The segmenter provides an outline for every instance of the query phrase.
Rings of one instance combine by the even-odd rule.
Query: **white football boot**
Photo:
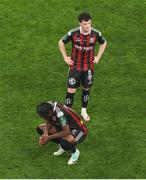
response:
[[[54,152],[53,155],[57,156],[62,155],[65,151],[59,144],[59,148],[58,151]]]
[[[80,152],[77,148],[76,151],[73,153],[72,153],[71,157],[68,162],[68,165],[71,165],[77,163],[77,162],[79,158]]]
[[[85,121],[88,121],[86,122],[90,121],[90,117],[87,113],[86,108],[84,108],[82,107],[81,111],[81,115]]]

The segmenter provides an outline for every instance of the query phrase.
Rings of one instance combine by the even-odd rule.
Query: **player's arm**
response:
[[[69,135],[70,131],[69,124],[68,126],[68,121],[65,116],[63,112],[60,110],[57,112],[57,117],[58,117],[62,127],[62,131],[56,133],[48,136],[48,141],[56,138],[64,137],[68,135]]]
[[[39,144],[45,144],[46,143],[45,140],[48,136],[49,130],[51,129],[52,125],[46,121],[44,128],[44,134],[43,132],[42,136],[40,136],[39,140]]]
[[[46,122],[44,130],[44,135],[48,135],[50,128],[51,130],[52,125],[50,123]]]
[[[97,54],[94,59],[94,63],[98,63],[102,56],[106,48],[107,44],[106,40],[105,39],[101,34],[100,31],[97,35],[97,41],[99,42],[100,46]]]
[[[51,140],[54,139],[64,137],[70,134],[70,129],[68,123],[68,121],[65,116],[63,112],[64,111],[62,111],[58,108],[57,112],[57,116],[59,119],[60,123],[62,127],[62,131],[58,132],[57,132],[54,134],[53,134],[46,136],[45,142],[46,140],[46,142]]]
[[[48,136],[47,141],[49,141],[53,139],[64,137],[68,135],[69,135],[70,132],[69,125],[66,125],[62,127],[62,131],[56,133]]]
[[[98,52],[94,59],[94,63],[98,63],[102,56],[104,52],[107,45],[107,42],[105,40],[104,44],[100,45]]]
[[[69,125],[66,125],[62,127],[62,131],[58,132],[54,134],[50,135],[47,134],[47,135],[41,138],[40,137],[40,142],[38,143],[43,144],[45,144],[49,141],[53,139],[64,137],[68,135],[69,135],[70,132]]]
[[[58,45],[60,50],[65,62],[69,65],[71,65],[69,66],[73,65],[73,60],[72,62],[71,57],[68,56],[66,52],[65,44],[69,42],[70,41],[72,37],[71,36],[71,32],[68,32],[63,38],[59,40]]]

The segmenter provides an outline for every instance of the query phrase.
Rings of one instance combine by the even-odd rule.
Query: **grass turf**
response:
[[[25,0],[1,0],[0,5],[0,108],[0,178],[89,178],[146,178],[146,123],[145,119],[146,115],[145,106],[146,93],[145,92],[146,86],[145,82],[146,74],[145,50],[146,46],[145,43],[146,37],[145,32],[146,18],[145,14],[146,8],[146,1],[129,0],[125,1],[112,0],[108,1],[102,0],[81,0],[77,1],[69,0],[37,0],[33,1]],[[74,166],[68,166],[67,163],[69,156],[55,157],[51,154],[56,150],[56,144],[50,143],[42,148],[38,147],[38,136],[35,131],[35,127],[42,122],[37,116],[35,112],[36,105],[41,101],[50,99],[64,102],[66,90],[66,76],[68,68],[64,62],[58,48],[57,41],[70,29],[79,25],[76,18],[81,11],[86,11],[90,12],[93,18],[92,22],[94,27],[100,30],[106,38],[108,43],[108,47],[99,65],[95,66],[94,85],[91,90],[91,96],[88,110],[91,117],[91,122],[87,125],[89,130],[89,135],[85,142],[79,145],[81,156],[79,162]],[[74,108],[77,112],[80,112],[80,104],[81,89],[78,89],[75,99]],[[70,45],[67,46],[68,52],[70,51]]]

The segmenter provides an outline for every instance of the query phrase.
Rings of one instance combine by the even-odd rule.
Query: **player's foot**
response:
[[[76,151],[73,153],[72,153],[71,157],[68,162],[68,165],[71,165],[77,163],[77,162],[79,158],[80,152],[77,148]]]
[[[58,156],[64,153],[66,151],[63,149],[62,148],[59,144],[59,148],[58,151],[54,152],[53,155]]]
[[[87,108],[82,108],[81,111],[81,115],[85,121],[90,121],[90,116],[87,114],[86,109]]]

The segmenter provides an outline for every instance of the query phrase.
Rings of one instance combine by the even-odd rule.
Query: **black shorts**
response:
[[[67,84],[68,88],[77,88],[81,85],[80,84],[85,88],[90,88],[93,84],[93,71],[91,70],[83,71],[71,70],[70,68],[68,75]]]
[[[78,144],[82,142],[86,137],[86,134],[83,132],[85,131],[74,129],[70,131],[72,132],[70,134],[75,138],[76,144]]]
[[[75,138],[76,144],[78,144],[82,142],[86,137],[87,133],[86,134],[83,130],[73,129],[72,129],[70,133],[70,135],[71,135]],[[59,126],[56,125],[54,126],[57,132],[63,131],[61,130],[63,129]]]

